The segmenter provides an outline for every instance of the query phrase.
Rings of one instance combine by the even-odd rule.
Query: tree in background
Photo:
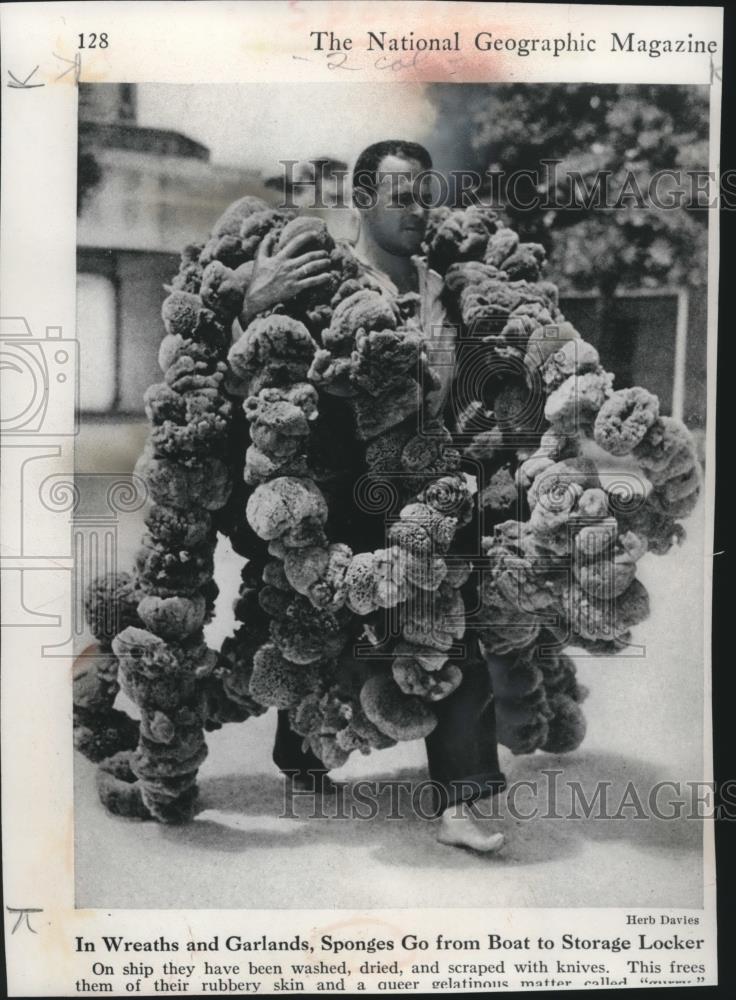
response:
[[[446,169],[468,168],[498,176],[526,170],[539,174],[537,206],[526,210],[505,203],[507,215],[524,240],[543,242],[550,256],[550,267],[564,290],[598,290],[610,302],[616,289],[704,283],[707,233],[705,193],[686,193],[674,209],[650,207],[648,195],[651,178],[658,170],[705,171],[708,167],[708,88],[691,86],[570,84],[537,86],[510,85],[461,87],[434,84],[427,93],[438,111],[438,165]],[[619,207],[603,208],[596,206],[595,182],[605,177],[611,199]],[[535,193],[529,179],[519,184],[518,193],[528,203]],[[488,180],[482,193],[497,198],[493,182]],[[667,178],[659,190],[667,196]]]

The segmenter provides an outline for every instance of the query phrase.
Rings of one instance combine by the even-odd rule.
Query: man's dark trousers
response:
[[[430,778],[433,784],[435,810],[438,814],[459,801],[472,801],[498,793],[505,787],[505,777],[500,769],[496,736],[495,708],[489,671],[483,660],[464,663],[462,682],[455,692],[432,705],[438,720],[436,727],[425,740]],[[278,723],[273,755],[274,762],[285,773],[298,773],[317,782],[328,771],[312,751],[302,749],[302,738],[291,730],[286,710],[278,712]]]

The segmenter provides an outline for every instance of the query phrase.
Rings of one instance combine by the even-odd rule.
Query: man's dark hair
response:
[[[369,146],[362,151],[355,162],[352,177],[353,204],[364,205],[375,192],[377,184],[377,171],[380,163],[387,156],[392,155],[414,160],[419,162],[423,170],[428,170],[432,168],[432,161],[429,152],[420,144],[403,140],[385,140]]]

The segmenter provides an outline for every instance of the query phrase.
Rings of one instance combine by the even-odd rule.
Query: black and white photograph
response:
[[[3,116],[0,132],[0,481],[2,836],[7,995],[439,994],[711,986],[723,981],[721,835],[735,815],[733,786],[715,754],[730,701],[711,644],[723,612],[718,575],[726,564],[716,486],[719,341],[722,222],[736,203],[734,173],[725,161],[724,9],[708,7],[374,0],[18,2],[0,7]]]
[[[702,825],[697,802],[703,767],[702,583],[704,438],[706,429],[707,212],[690,180],[708,166],[708,93],[706,87],[584,84],[172,85],[82,84],[79,90],[77,332],[81,355],[80,428],[75,464],[83,514],[78,520],[80,630],[74,692],[76,901],[80,907],[701,906],[703,878]],[[117,476],[137,499],[101,530],[98,522]]]

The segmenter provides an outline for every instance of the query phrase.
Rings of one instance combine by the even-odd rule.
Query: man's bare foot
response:
[[[485,831],[474,821],[467,804],[463,804],[451,806],[443,812],[439,820],[438,841],[444,844],[472,849],[480,852],[491,853],[498,851],[504,843],[504,837],[502,833]]]

